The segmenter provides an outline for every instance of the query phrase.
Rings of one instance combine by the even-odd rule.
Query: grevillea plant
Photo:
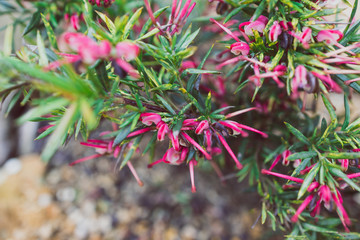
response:
[[[18,123],[29,121],[42,121],[47,123],[37,139],[49,136],[41,157],[48,162],[58,148],[74,136],[83,145],[94,149],[93,155],[83,157],[68,164],[73,165],[107,156],[116,162],[116,168],[129,167],[140,186],[144,185],[133,164],[133,156],[140,154],[149,156],[149,162],[139,162],[151,168],[161,168],[163,164],[187,165],[190,172],[191,192],[207,190],[196,188],[195,170],[209,164],[223,181],[222,168],[231,166],[240,181],[247,179],[250,188],[257,192],[261,203],[261,223],[270,222],[273,229],[281,229],[288,239],[328,239],[332,238],[359,239],[358,212],[350,210],[356,206],[352,196],[360,191],[360,119],[350,114],[349,101],[360,93],[360,57],[360,22],[355,19],[358,0],[353,3],[316,0],[215,0],[211,1],[179,0],[168,1],[78,0],[54,1],[0,1],[0,13],[12,19],[5,29],[4,47],[0,57],[0,98],[9,100],[5,110],[9,113],[16,103],[32,107],[18,119]],[[343,94],[345,113],[336,115],[331,99],[336,94]],[[308,104],[316,100],[321,101],[329,116],[320,120],[317,110]],[[15,48],[21,41],[14,41],[14,34],[21,29],[24,46]],[[92,133],[103,122],[109,122],[110,129],[101,128],[101,134]],[[352,10],[348,17],[339,6]]]

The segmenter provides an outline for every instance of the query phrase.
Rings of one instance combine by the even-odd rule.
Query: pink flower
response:
[[[79,51],[79,47],[83,45],[83,44],[88,45],[90,45],[94,43],[94,41],[90,38],[80,33],[79,33],[68,32],[63,34],[59,37],[58,44],[60,51],[64,52],[68,52],[73,51],[77,52]]]
[[[207,147],[207,151],[210,152],[212,151],[212,135],[211,130],[208,129],[204,131],[205,133],[205,139]]]
[[[311,29],[306,27],[303,31],[299,37],[294,31],[288,31],[289,34],[297,39],[298,39],[305,49],[309,49],[310,47],[308,43],[310,42],[312,34],[312,30]]]
[[[207,120],[202,120],[204,121],[201,121],[195,130],[195,132],[197,135],[202,134],[203,134],[204,130],[208,129],[209,128],[209,124]]]
[[[304,180],[299,178],[294,177],[282,174],[274,172],[271,171],[266,169],[262,169],[261,172],[262,174],[271,175],[286,179],[292,181],[299,183],[303,183]]]
[[[191,159],[193,160],[190,160],[189,165],[190,176],[192,188],[191,189],[192,193],[195,193],[196,191],[194,176],[194,166],[198,165],[197,164],[197,161],[195,159]]]
[[[338,41],[342,39],[343,35],[342,32],[341,32],[337,30],[322,30],[317,34],[316,38],[319,42],[323,42],[324,41],[328,44],[334,45],[337,44]]]
[[[111,44],[107,41],[103,41],[99,45],[94,42],[88,42],[88,45],[85,44],[81,46],[79,46],[78,51],[78,52],[81,57],[83,62],[90,65],[94,63],[95,63],[96,60],[100,59],[105,58],[110,54],[111,48]]]
[[[248,44],[244,42],[241,41],[237,36],[232,33],[230,29],[229,29],[212,18],[210,18],[210,21],[216,24],[222,29],[230,36],[235,40],[238,42],[233,44],[232,44],[230,48],[232,53],[236,54],[237,55],[241,53],[243,55],[248,55],[249,53],[250,48]]]
[[[275,67],[273,72],[270,71],[265,68],[266,72],[267,73],[260,73],[260,69],[258,64],[254,64],[254,75],[249,77],[249,80],[252,80],[256,86],[260,86],[261,84],[261,79],[266,78],[271,78],[277,83],[279,88],[283,88],[285,85],[284,83],[280,81],[279,76],[285,75],[287,70],[286,66],[280,65],[279,65]]]
[[[346,231],[349,232],[349,230],[346,226],[351,224],[351,222],[346,211],[345,210],[342,204],[342,199],[341,195],[339,191],[336,191],[337,195],[333,193],[331,193],[332,199],[334,200],[336,207],[337,205],[338,214],[343,225]]]
[[[107,140],[90,139],[86,142],[81,142],[81,146],[82,145],[94,148],[97,153],[93,155],[82,158],[79,159],[69,164],[71,166],[86,161],[107,155],[113,155],[114,158],[118,158],[120,154],[122,146],[121,148],[119,145],[113,146],[114,141],[113,139]],[[129,160],[126,164],[132,173],[134,177],[138,183],[139,186],[143,186],[143,182],[140,179],[138,175],[131,162]]]
[[[129,42],[121,42],[116,45],[116,57],[118,58],[122,58],[127,61],[130,61],[135,59],[138,55],[140,51],[140,49],[136,44]]]
[[[191,118],[193,119],[185,119],[183,122],[183,126],[195,126],[199,123],[195,120],[197,119]]]
[[[240,24],[239,27],[240,31],[243,31],[244,31],[247,36],[254,36],[254,32],[252,31],[258,31],[259,33],[263,33],[264,29],[265,29],[266,25],[268,22],[268,18],[262,15],[260,16],[259,16],[257,20],[248,22],[247,23],[243,30],[242,27],[245,24]]]
[[[280,24],[279,25],[278,21],[274,21],[273,25],[270,27],[269,34],[269,39],[272,43],[273,42],[277,41],[279,36],[282,32],[282,30]]]
[[[173,131],[171,129],[170,133],[170,137],[172,144],[173,148],[177,151],[181,150],[180,149],[180,147],[178,135],[174,135]]]
[[[340,93],[342,92],[342,88],[333,80],[331,78],[329,74],[325,75],[320,74],[314,71],[310,72],[316,77],[321,80],[321,81],[327,85],[327,88],[335,92]],[[325,73],[327,72],[325,71],[324,71]]]
[[[157,21],[151,8],[150,4],[148,0],[144,0],[145,6],[149,14],[151,20],[156,27],[163,33],[165,32],[165,28],[168,34],[172,35],[176,33],[180,32],[186,21],[189,16],[194,8],[196,4],[196,2],[195,2],[191,4],[192,0],[187,0],[184,5],[182,9],[181,10],[182,4],[182,0],[178,3],[178,1],[177,0],[173,0],[171,12],[171,15],[169,16],[169,20],[167,24],[163,26]]]
[[[114,0],[88,0],[90,4],[94,5],[96,4],[99,8],[100,6],[109,7],[111,5]]]
[[[140,116],[140,118],[143,124],[146,124],[144,125],[149,126],[153,124],[153,122],[156,126],[161,120],[161,116],[159,114],[153,113],[142,113]]]
[[[103,40],[103,42],[102,40],[98,46],[98,51],[97,55],[99,58],[103,58],[103,59],[107,58],[110,54],[112,49],[111,43],[109,41],[105,40]]]
[[[294,28],[291,22],[280,21],[279,23],[282,28],[286,31],[290,30]]]
[[[303,43],[304,42],[309,43],[311,40],[312,35],[312,31],[311,28],[305,27],[303,30],[303,31],[300,37]]]
[[[181,160],[180,159],[181,152],[180,154],[180,152],[175,150],[174,148],[170,148],[167,152],[166,161],[170,164],[174,165],[178,165],[181,163],[177,161]]]
[[[193,61],[189,61],[189,60],[187,61],[183,61],[179,70],[181,72],[185,70],[185,69],[192,68],[197,68],[197,64]]]
[[[324,206],[329,209],[331,206],[331,202],[333,201],[337,207],[337,211],[340,219],[346,231],[349,231],[347,225],[351,224],[350,220],[342,204],[343,202],[340,192],[336,188],[336,194],[332,192],[330,188],[326,185],[321,185],[317,182],[312,182],[309,186],[307,190],[311,194],[306,197],[302,204],[299,207],[294,215],[291,219],[291,221],[296,222],[299,216],[306,208],[312,201],[317,193],[318,197],[319,197],[315,207],[311,213],[311,216],[315,217],[314,216],[320,213],[320,203],[324,201]],[[304,181],[303,179],[297,178],[290,176],[278,173],[272,172],[263,168],[260,173],[264,174],[271,175],[286,179],[292,181],[299,183],[303,183]],[[284,185],[283,188],[284,189],[295,186],[296,185]]]
[[[74,14],[70,17],[70,22],[72,26],[76,31],[80,29],[79,17],[76,13]]]
[[[210,159],[212,158],[210,154],[205,151],[198,143],[187,134],[184,132],[182,132],[181,135],[190,143],[196,148],[204,155],[206,159]]]
[[[349,163],[349,159],[341,159],[337,160],[341,163],[341,167],[342,171],[346,172],[348,169]]]
[[[291,152],[289,150],[285,150],[285,151],[278,155],[275,159],[271,166],[270,165],[269,171],[271,171],[277,164],[280,160],[282,160],[282,164],[286,166],[289,165],[290,160],[287,160],[287,157],[291,155]]]
[[[170,131],[170,130],[167,124],[162,121],[161,121],[157,124],[156,128],[157,126],[158,131],[157,136],[157,140],[159,141],[163,141],[165,139],[166,133],[167,135]]]
[[[301,205],[300,205],[295,214],[291,219],[292,222],[297,222],[299,216],[305,209],[307,207],[314,197],[314,194],[312,194],[305,198],[305,199]]]
[[[268,135],[267,134],[263,132],[248,126],[238,123],[234,121],[228,120],[224,120],[226,121],[219,121],[219,123],[225,126],[230,128],[236,132],[236,133],[240,132],[241,134],[243,128],[244,129],[245,129],[259,134],[266,138]]]
[[[162,158],[152,163],[148,164],[148,168],[152,168],[153,166],[158,164],[160,163],[164,163],[174,165],[178,165],[184,162],[186,158],[188,152],[188,148],[184,148],[180,151],[178,151],[173,148],[169,148],[165,153]]]
[[[239,55],[240,54],[245,56],[249,54],[250,48],[248,44],[244,42],[238,42],[231,44],[230,48],[231,52],[235,55]]]
[[[331,192],[330,188],[326,185],[321,185],[323,186],[320,186],[318,193],[320,197],[320,200],[324,201],[325,206],[328,208],[330,207],[331,196]]]
[[[145,127],[147,128],[140,129],[133,132],[128,135],[127,138],[128,138],[140,135],[141,134],[143,134],[152,130],[154,130],[150,127]]]
[[[307,73],[306,68],[302,65],[298,65],[295,70],[295,75],[292,81],[291,88],[292,86],[292,91],[295,96],[298,96],[298,89],[303,86],[307,83]]]
[[[218,137],[220,141],[225,148],[228,152],[231,157],[232,157],[235,162],[238,169],[242,169],[243,166],[242,165],[229,146],[224,138],[220,133],[216,132],[216,134]]]
[[[58,42],[59,48],[61,51],[68,52],[73,51],[77,53],[85,64],[93,64],[96,60],[101,59],[107,58],[110,54],[111,50],[111,45],[107,40],[102,41],[99,45],[92,39],[80,33],[74,33],[68,32],[61,35]]]

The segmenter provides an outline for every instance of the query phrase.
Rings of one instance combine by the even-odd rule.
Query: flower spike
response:
[[[242,169],[243,166],[242,165],[237,158],[229,146],[224,138],[220,133],[216,132],[216,134],[218,137],[220,141],[228,152],[235,162],[238,169]]]

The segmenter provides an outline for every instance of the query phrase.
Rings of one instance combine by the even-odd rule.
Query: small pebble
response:
[[[41,193],[38,197],[38,201],[37,201],[39,206],[42,207],[47,207],[52,202],[52,198],[50,194],[44,193],[42,195]]]
[[[70,202],[74,201],[76,196],[76,192],[74,188],[70,187],[60,188],[56,193],[56,196],[59,201],[66,202]]]
[[[13,175],[19,172],[22,168],[22,164],[20,160],[16,158],[11,158],[4,164],[3,169],[7,175]]]
[[[194,227],[190,225],[187,225],[182,228],[181,233],[182,238],[189,239],[196,239],[197,231]]]

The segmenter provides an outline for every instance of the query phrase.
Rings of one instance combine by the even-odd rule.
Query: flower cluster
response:
[[[193,168],[197,163],[197,157],[191,154],[191,150],[198,151],[199,156],[208,160],[212,160],[212,157],[221,153],[220,144],[224,147],[236,164],[236,165],[239,170],[243,167],[224,138],[230,135],[241,135],[245,137],[249,135],[245,130],[251,131],[267,137],[267,134],[253,128],[228,119],[237,115],[256,109],[254,108],[250,108],[231,113],[225,116],[225,120],[221,120],[216,122],[212,122],[208,120],[197,121],[199,120],[192,118],[185,119],[182,124],[180,131],[175,131],[169,128],[169,125],[163,121],[161,116],[156,113],[142,113],[140,116],[141,122],[148,127],[139,129],[131,133],[127,136],[128,138],[136,136],[153,130],[157,131],[157,141],[164,141],[167,135],[171,142],[171,146],[166,152],[162,158],[148,165],[149,168],[160,163],[165,163],[174,165],[178,165],[187,161],[189,164],[190,173],[192,184],[192,191],[195,192],[195,189]],[[197,136],[196,139],[202,138],[205,146],[202,146],[193,138],[189,135]],[[217,172],[216,164],[212,163],[213,166]]]
[[[115,159],[119,159],[123,147],[118,146],[114,146],[114,139],[89,139],[85,142],[80,142],[81,145],[94,148],[97,153],[96,154],[85,157],[78,159],[70,164],[70,166],[72,166],[82,162],[109,155],[114,157]],[[131,162],[132,161],[127,161],[126,164],[129,169],[135,178],[139,185],[139,186],[143,186],[143,183],[140,179],[136,171]],[[104,132],[99,135],[101,136],[106,134],[109,132]],[[131,143],[127,145],[127,149],[131,147]],[[118,162],[115,164],[118,165]]]
[[[187,19],[196,5],[196,1],[192,3],[192,0],[187,0],[184,5],[183,7],[182,4],[182,0],[178,2],[177,0],[173,0],[171,9],[171,13],[168,19],[169,19],[167,23],[163,25],[161,25],[161,23],[157,21],[151,8],[150,4],[148,0],[144,0],[145,4],[145,6],[148,12],[152,22],[162,33],[167,33],[168,35],[172,35],[180,32],[182,28],[185,24]]]
[[[311,212],[311,216],[314,217],[320,214],[321,204],[323,202],[326,209],[331,211],[335,208],[346,231],[349,232],[348,226],[352,223],[351,222],[343,205],[343,199],[340,190],[332,185],[320,184],[318,181],[314,180],[308,186],[306,190],[309,194],[300,205],[291,219],[292,222],[297,222],[300,215],[308,206]],[[287,159],[291,154],[290,150],[285,150],[283,153],[277,156],[269,169],[262,169],[261,173],[265,175],[271,175],[282,178],[295,183],[287,184],[282,185],[284,190],[297,188],[304,184],[304,179],[286,175],[272,171],[281,159],[283,164],[287,166],[290,161]],[[347,171],[350,159],[338,159],[341,165],[342,171]],[[300,175],[306,175],[317,165],[316,163],[307,167],[300,171]],[[360,177],[360,172],[356,173],[344,175],[349,179]],[[297,159],[294,165],[295,169],[301,164],[301,160]],[[341,189],[345,188],[348,184],[341,184]],[[359,149],[353,149],[352,152],[359,152]],[[360,165],[355,163],[355,166],[359,169]],[[339,183],[342,179],[338,179]]]
[[[65,63],[80,63],[88,65],[92,65],[99,60],[110,60],[117,66],[134,78],[138,78],[139,76],[138,72],[127,62],[135,59],[139,55],[140,48],[134,43],[125,41],[117,43],[114,48],[108,40],[102,40],[99,44],[95,41],[89,37],[83,34],[79,33],[67,32],[60,36],[58,43],[59,44],[59,48],[63,53],[58,54],[66,58],[65,60],[61,60],[50,64],[46,69],[54,69],[60,66]],[[67,54],[75,51],[76,54]]]
[[[112,4],[114,0],[88,0],[90,4],[95,5],[95,3],[98,7],[102,6],[106,8],[110,6],[112,5],[110,4]]]

